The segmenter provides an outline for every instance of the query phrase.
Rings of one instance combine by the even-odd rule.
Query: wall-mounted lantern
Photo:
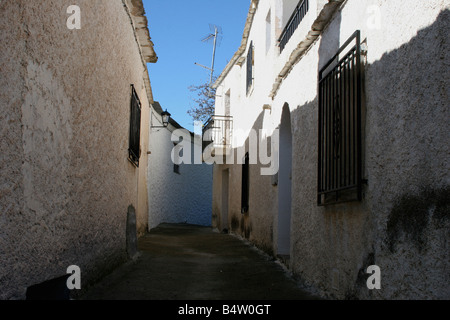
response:
[[[166,110],[162,112],[161,115],[163,126],[153,126],[152,124],[152,128],[167,128],[169,124],[171,114]]]
[[[169,122],[171,114],[167,111],[167,108],[165,111],[161,113],[162,120],[163,124],[164,127],[168,127]]]

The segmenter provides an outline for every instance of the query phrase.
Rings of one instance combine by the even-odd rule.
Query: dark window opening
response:
[[[360,40],[360,32],[356,31],[338,51],[337,53],[319,72],[319,125],[318,168],[318,205],[323,205],[347,201],[362,200],[362,132],[361,124],[362,102],[362,84],[363,78],[362,74]],[[350,48],[345,55],[339,56],[345,48]]]
[[[246,153],[244,161],[244,163],[242,166],[242,185],[241,204],[241,213],[247,213],[249,209],[249,155],[250,154]]]
[[[130,162],[134,164],[137,167],[139,167],[140,149],[140,136],[141,114],[141,104],[138,96],[135,90],[134,85],[131,85],[132,91],[130,107],[130,120],[129,143],[129,158]]]
[[[181,165],[180,158],[184,157],[183,156],[183,148],[177,143],[179,142],[173,142],[174,148],[173,147],[174,157],[173,162],[174,160],[173,172],[177,174],[180,174],[180,163]]]
[[[252,86],[253,82],[253,75],[254,59],[254,55],[253,42],[250,42],[250,45],[248,51],[246,62],[247,71],[246,76],[246,94],[248,95]]]

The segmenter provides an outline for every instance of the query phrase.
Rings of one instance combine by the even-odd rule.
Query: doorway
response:
[[[221,231],[225,233],[228,233],[229,227],[228,227],[229,195],[229,169],[226,169],[222,171],[222,189],[221,210]]]
[[[277,249],[277,254],[286,258],[290,255],[291,211],[291,205],[292,163],[292,144],[291,119],[289,105],[285,104],[282,111],[279,136],[279,167],[278,190],[278,226]]]

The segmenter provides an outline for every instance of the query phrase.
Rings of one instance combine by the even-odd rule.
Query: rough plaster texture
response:
[[[75,264],[82,269],[82,288],[115,266],[126,258],[126,223],[128,206],[133,205],[137,212],[138,228],[145,231],[147,214],[146,169],[145,165],[136,170],[127,159],[131,84],[136,86],[142,105],[142,163],[146,164],[149,105],[144,81],[146,72],[130,19],[122,1],[77,1],[81,11],[81,30],[70,30],[66,27],[67,9],[71,1],[3,1],[0,5],[0,35],[3,46],[0,57],[0,124],[1,136],[0,175],[0,299],[23,299],[27,287],[65,274],[68,266]]]
[[[279,1],[260,1],[251,28],[248,42],[253,41],[255,48],[254,88],[250,96],[245,95],[245,65],[232,67],[217,87],[216,114],[223,114],[224,103],[219,96],[231,89],[231,114],[234,118],[234,128],[243,131],[264,126],[271,131],[280,123],[282,107],[287,103],[290,109],[293,140],[291,246],[289,267],[298,278],[324,296],[341,299],[449,299],[449,265],[449,183],[448,76],[448,39],[447,32],[450,4],[446,1],[364,1],[348,0],[334,13],[320,13],[326,3],[311,1],[311,9],[280,56],[274,48],[265,55],[265,35],[263,26],[270,6],[275,26],[282,6]],[[361,30],[362,38],[368,44],[368,53],[365,59],[364,176],[368,181],[362,202],[318,207],[316,203],[317,175],[317,72],[357,28]],[[259,176],[259,165],[251,165],[250,212],[243,216],[240,212],[241,165],[216,165],[214,170],[213,225],[221,224],[221,173],[223,169],[230,169],[230,205],[229,221],[232,231],[246,237],[269,252],[277,253],[278,189],[271,184],[272,180]],[[295,49],[305,38],[315,18],[314,13],[330,19],[322,22],[326,27],[281,80],[277,78]],[[371,291],[366,288],[366,268],[374,263],[381,267],[383,289]],[[270,120],[262,120],[262,105],[271,104]],[[243,136],[235,141],[236,147],[243,145],[247,138]],[[275,86],[277,90],[273,100],[266,99]],[[380,16],[372,16],[374,8],[379,10]]]
[[[148,221],[150,230],[162,223],[183,223],[194,224],[204,226],[210,226],[212,210],[211,208],[212,190],[212,166],[205,163],[199,164],[194,164],[194,153],[191,151],[191,164],[182,163],[179,167],[179,174],[175,173],[171,155],[174,145],[172,141],[172,132],[177,136],[176,128],[169,124],[169,129],[163,128],[152,128],[150,134],[150,141],[149,150],[151,153],[148,158],[148,188],[149,210]],[[161,119],[157,120],[159,115],[152,111],[152,124],[155,126],[161,126]],[[194,142],[192,138],[191,150],[193,150]],[[188,154],[183,150],[182,155]],[[182,129],[187,133],[187,129]],[[201,147],[199,143],[200,151],[201,153]]]

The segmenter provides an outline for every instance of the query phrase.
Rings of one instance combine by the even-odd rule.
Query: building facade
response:
[[[150,37],[142,1],[117,0],[99,1],[80,0],[75,7],[71,1],[7,1],[0,4],[0,24],[2,48],[0,56],[0,125],[1,129],[0,184],[0,299],[22,299],[26,297],[27,288],[65,275],[69,266],[76,265],[81,269],[81,290],[125,260],[127,256],[127,221],[132,224],[128,229],[142,234],[148,228],[147,161],[150,105],[153,101],[146,63],[157,60]]]
[[[447,33],[450,5],[446,0],[421,1],[379,0],[360,1],[290,0],[252,0],[241,45],[214,85],[217,89],[214,130],[205,132],[206,140],[212,140],[206,161],[216,161],[213,174],[213,228],[227,229],[247,239],[268,253],[279,257],[304,284],[323,296],[340,299],[446,299],[450,298],[449,213],[449,109],[448,38]],[[381,275],[381,289],[370,289],[368,267],[378,265]],[[271,162],[265,156],[272,146]]]
[[[201,132],[196,138],[193,133],[180,126],[174,119],[170,118],[168,125],[164,127],[161,115],[163,110],[159,102],[153,102],[150,119],[150,140],[148,162],[148,189],[149,209],[148,224],[150,229],[157,227],[160,223],[183,223],[207,226],[211,226],[212,172],[212,167],[201,161]]]

